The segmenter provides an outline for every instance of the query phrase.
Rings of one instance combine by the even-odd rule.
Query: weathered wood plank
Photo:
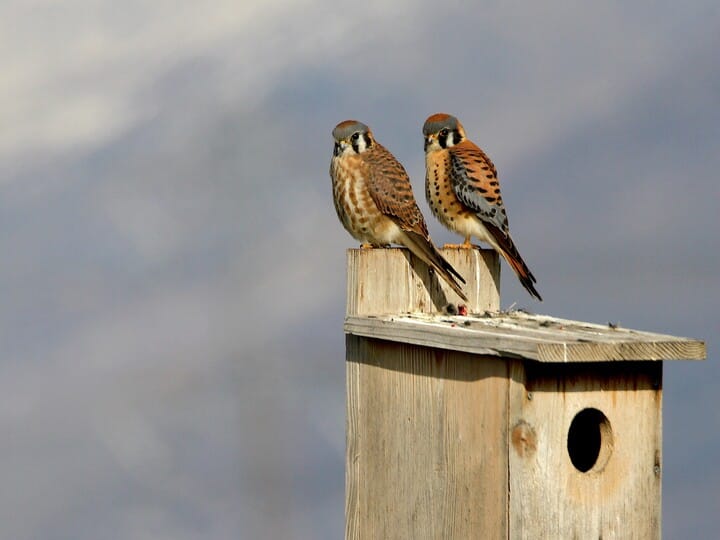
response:
[[[475,363],[465,353],[432,350],[426,348],[348,336],[346,341],[348,366],[346,502],[346,539],[394,539],[507,538],[508,465],[507,460],[507,364],[497,358]]]
[[[346,431],[345,502],[345,538],[356,540],[361,538],[361,525],[359,521],[359,499],[360,495],[358,487],[361,476],[359,457],[359,442],[363,436],[359,427],[360,409],[360,392],[359,388],[361,363],[346,360]],[[348,344],[353,341],[349,336],[345,339]],[[350,350],[348,349],[346,357],[350,358]]]
[[[445,249],[441,251],[445,257],[466,280],[463,290],[468,297],[468,303],[463,302],[440,278],[430,273],[427,265],[415,258],[405,248],[386,248],[382,249],[348,249],[347,254],[348,279],[347,284],[347,316],[360,315],[398,313],[433,313],[444,312],[447,304],[465,303],[469,312],[482,312],[486,310],[498,310],[499,304],[500,270],[498,256],[493,250],[467,249]]]
[[[484,317],[472,316],[422,315],[350,316],[346,318],[345,329],[346,333],[362,336],[485,355],[527,359],[543,362],[580,362],[656,360],[693,360],[706,358],[705,342],[686,338],[618,328],[544,316],[535,316],[522,313],[514,313],[503,316]]]
[[[509,539],[556,538],[652,539],[661,537],[661,387],[662,365],[658,363],[606,364],[591,365],[526,364],[527,372],[520,369],[512,371],[509,421],[510,438],[509,457],[510,474]],[[582,413],[591,428],[602,415],[607,420],[598,424],[597,441],[592,436],[591,430],[583,433],[584,438],[574,440],[570,435],[571,425],[578,412],[592,408],[601,413]],[[596,455],[598,460],[588,459],[581,470],[573,464],[573,459]],[[597,448],[597,454],[588,451]]]

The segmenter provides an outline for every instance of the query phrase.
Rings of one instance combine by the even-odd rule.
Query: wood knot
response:
[[[537,449],[537,436],[533,427],[524,420],[520,419],[514,426],[511,433],[511,441],[512,445],[519,456],[528,458],[533,456]]]

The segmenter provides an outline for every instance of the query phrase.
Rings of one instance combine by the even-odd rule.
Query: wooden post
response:
[[[705,357],[704,342],[520,313],[499,313],[499,263],[494,251],[444,250],[444,255],[468,281],[469,317],[447,315],[445,306],[458,300],[425,266],[400,249],[350,250],[348,255],[347,370],[346,539],[549,538],[660,538],[662,362],[657,360]]]
[[[390,249],[350,249],[347,254],[348,279],[347,284],[347,315],[389,314],[413,312],[418,313],[436,313],[444,311],[448,303],[458,303],[462,300],[439,278],[429,272],[428,266],[404,249],[394,248]],[[446,258],[467,281],[463,287],[468,297],[467,307],[470,312],[496,311],[499,307],[500,273],[498,255],[492,250],[453,250],[441,250]]]

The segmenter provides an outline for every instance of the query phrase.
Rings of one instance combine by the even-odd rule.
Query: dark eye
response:
[[[359,133],[355,132],[351,137],[351,140],[356,141],[357,141],[359,137]]]
[[[438,134],[442,137],[447,137],[448,133],[448,129],[444,128]]]

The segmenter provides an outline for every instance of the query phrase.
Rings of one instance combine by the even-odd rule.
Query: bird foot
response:
[[[464,242],[466,243],[458,244],[445,244],[443,245],[443,249],[472,249],[477,246],[474,246],[469,242]]]

